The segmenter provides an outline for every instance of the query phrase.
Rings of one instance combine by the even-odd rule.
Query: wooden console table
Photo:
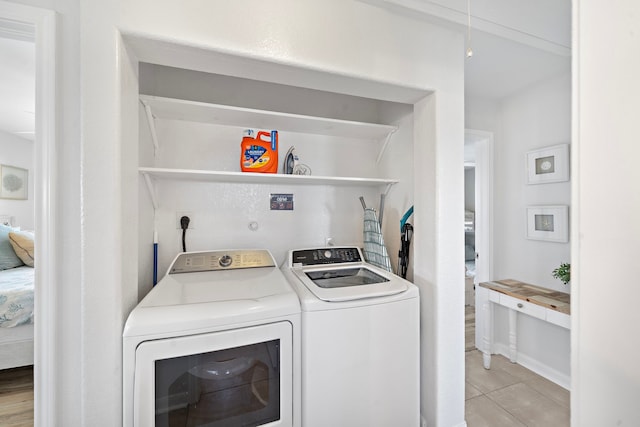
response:
[[[491,357],[493,345],[493,311],[494,303],[509,308],[509,359],[515,364],[517,357],[517,316],[519,312],[565,328],[570,330],[570,294],[556,291],[532,285],[511,279],[480,283],[476,293],[476,309],[480,309],[480,313],[482,324],[482,342],[483,364],[486,369],[490,369]]]

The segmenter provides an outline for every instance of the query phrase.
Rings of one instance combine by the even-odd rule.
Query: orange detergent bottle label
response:
[[[250,129],[244,131],[244,135],[241,145],[241,153],[240,164],[242,172],[273,173],[277,173],[278,163],[278,132],[274,131],[268,132],[264,131],[256,132]]]

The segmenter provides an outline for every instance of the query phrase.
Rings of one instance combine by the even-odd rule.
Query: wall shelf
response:
[[[397,130],[396,126],[301,115],[177,99],[145,95],[140,95],[140,101],[144,107],[156,156],[158,151],[159,145],[154,119],[169,119],[257,129],[276,129],[282,131],[297,132],[335,137],[365,139],[373,141],[383,141],[376,163],[380,161],[389,143],[392,134]],[[351,186],[385,186],[385,194],[398,180],[388,179],[353,177],[314,176],[250,173],[223,171],[140,167],[139,171],[144,177],[154,209],[158,209],[158,202],[155,181],[159,179],[223,183],[256,184]]]
[[[298,132],[322,135],[382,140],[397,130],[395,126],[335,119],[261,110],[161,97],[140,95],[140,100],[147,110],[152,112],[154,117],[164,119],[182,120],[259,129],[274,129],[282,131]]]
[[[154,209],[158,208],[157,195],[153,181],[157,179],[223,183],[289,185],[320,185],[343,186],[386,186],[385,193],[388,193],[391,186],[399,182],[398,180],[389,179],[351,177],[339,177],[291,175],[281,174],[271,174],[202,170],[178,169],[143,167],[139,167],[139,172],[144,177]]]
[[[272,184],[301,185],[321,185],[344,186],[383,186],[397,184],[398,180],[391,179],[348,177],[335,177],[304,175],[270,174],[238,172],[180,169],[157,168],[149,167],[140,167],[139,172],[152,178],[161,179],[182,180],[208,182],[233,183]]]

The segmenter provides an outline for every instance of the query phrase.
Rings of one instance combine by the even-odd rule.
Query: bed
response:
[[[6,225],[0,215],[0,261],[0,369],[5,369],[33,364],[33,347],[34,327],[33,323],[34,293],[34,280],[35,270],[33,266],[33,233],[28,231],[22,231],[18,228]]]

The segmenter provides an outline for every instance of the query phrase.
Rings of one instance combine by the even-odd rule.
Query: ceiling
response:
[[[569,71],[571,64],[571,0],[360,0],[404,15],[443,25],[464,32],[467,46],[472,47],[473,55],[465,60],[465,96],[479,97],[494,100],[502,99],[551,76]],[[470,44],[467,38],[470,33]]]
[[[473,56],[465,60],[465,96],[497,100],[510,96],[540,81],[555,75],[570,71],[571,59],[570,55],[560,55],[485,32],[475,31],[472,35],[471,43]]]
[[[445,25],[454,27],[468,34],[468,23],[467,6],[471,7],[471,18],[470,45],[474,54],[465,60],[465,96],[470,96],[496,100],[509,96],[537,82],[570,69],[571,19],[571,0],[360,0],[390,9],[397,10],[432,21],[436,20]],[[35,47],[33,41],[33,28],[17,22],[0,19],[0,99],[0,129],[29,140],[34,140],[35,83]]]

